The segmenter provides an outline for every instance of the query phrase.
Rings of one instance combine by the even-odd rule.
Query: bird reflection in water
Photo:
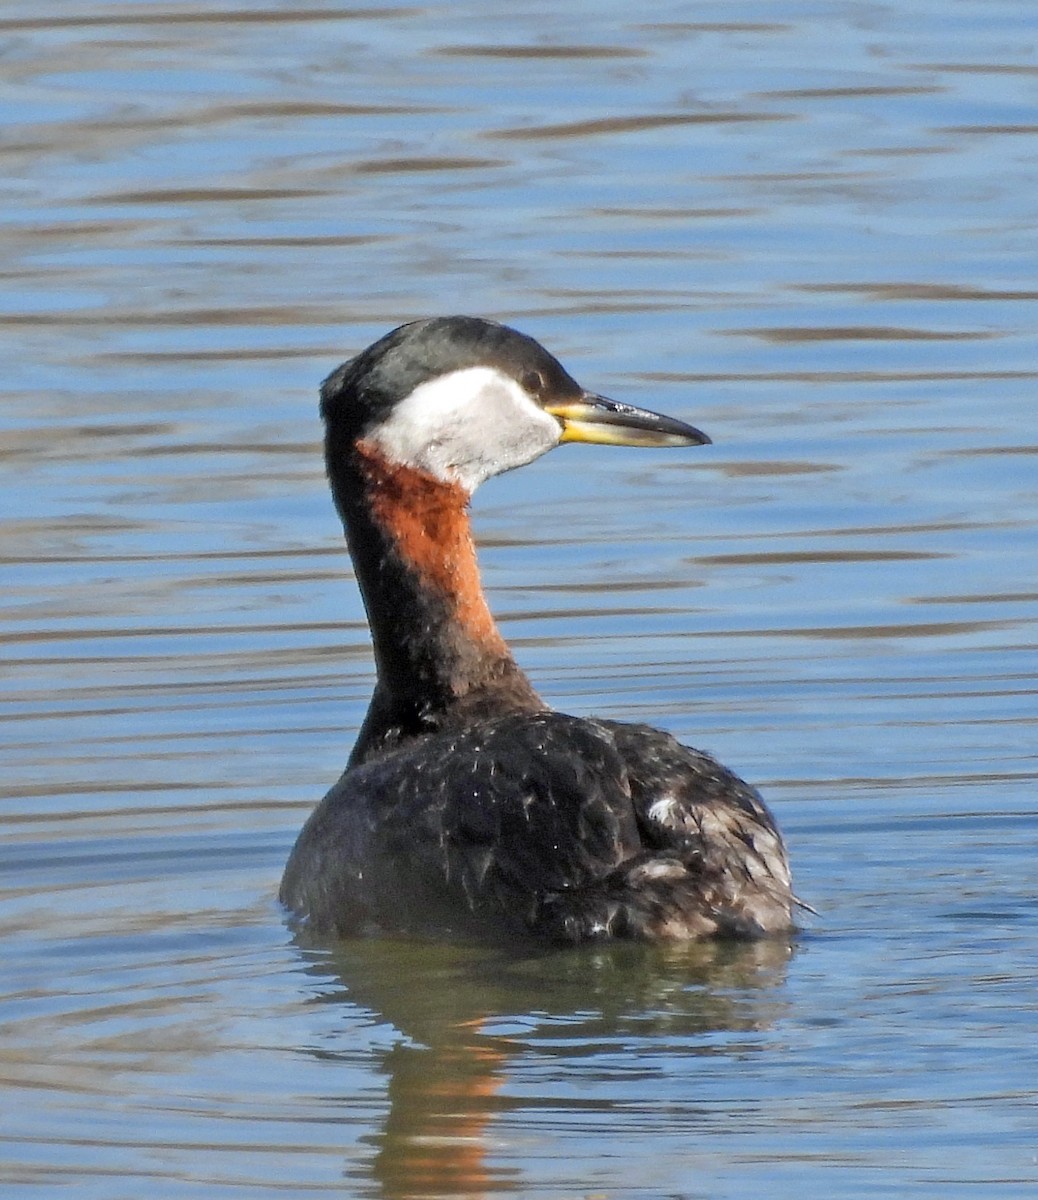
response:
[[[381,1195],[392,1200],[438,1196],[479,1196],[526,1188],[519,1166],[506,1155],[507,1131],[543,1117],[547,1104],[557,1130],[564,1132],[577,1106],[582,1120],[597,1106],[608,1115],[616,1103],[601,1084],[610,1067],[602,1060],[622,1046],[626,1063],[634,1053],[645,1072],[674,1074],[674,1065],[705,1055],[763,1053],[771,1043],[768,1032],[785,1013],[783,986],[792,949],[791,939],[774,938],[753,942],[713,942],[673,945],[618,944],[525,954],[473,944],[419,942],[400,939],[364,939],[330,946],[311,969],[324,977],[331,966],[345,990],[341,1000],[390,1025],[397,1042],[377,1061],[387,1080],[389,1109],[381,1129],[369,1137],[377,1149],[370,1171]],[[565,1096],[583,1072],[596,1081],[574,1107]],[[532,1080],[544,1089],[539,1097],[530,1096]],[[695,1088],[692,1065],[688,1065],[689,1089]]]

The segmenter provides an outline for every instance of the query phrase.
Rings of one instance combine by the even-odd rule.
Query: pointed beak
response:
[[[559,421],[563,429],[561,441],[644,447],[688,446],[710,444],[711,440],[705,433],[676,419],[611,400],[599,395],[585,393],[578,398],[544,403],[544,409]]]

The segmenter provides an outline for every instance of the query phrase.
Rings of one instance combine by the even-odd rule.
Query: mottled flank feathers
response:
[[[718,935],[753,937],[791,929],[790,872],[780,838],[758,794],[711,758],[648,726],[588,720],[547,712],[506,716],[453,733],[431,735],[347,772],[308,820],[286,869],[281,898],[316,930],[344,935],[375,929],[446,932],[473,927],[526,932],[564,943],[606,937],[684,939]]]

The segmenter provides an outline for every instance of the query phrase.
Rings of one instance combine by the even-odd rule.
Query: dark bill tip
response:
[[[710,437],[697,428],[671,417],[614,401],[599,395],[584,393],[579,399],[545,403],[545,410],[557,418],[562,426],[562,442],[576,442],[647,447],[674,447],[712,444]]]

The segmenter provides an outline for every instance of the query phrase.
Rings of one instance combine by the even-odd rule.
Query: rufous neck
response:
[[[331,479],[373,636],[378,685],[360,742],[393,744],[412,735],[445,727],[465,713],[476,715],[543,706],[500,635],[483,593],[468,514],[468,494],[460,485],[442,481],[422,470],[390,462],[373,444],[359,441]],[[368,751],[359,742],[355,757]]]

